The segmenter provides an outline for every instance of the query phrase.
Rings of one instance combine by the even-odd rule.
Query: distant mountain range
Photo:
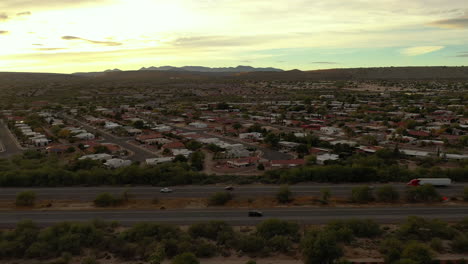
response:
[[[283,72],[283,70],[281,69],[269,67],[265,68],[257,68],[249,66],[225,67],[220,67],[216,68],[197,66],[186,66],[180,67],[166,66],[156,67],[152,66],[147,68],[144,67],[139,70],[142,71],[176,71],[199,72],[223,73],[227,72],[228,73],[254,72]]]

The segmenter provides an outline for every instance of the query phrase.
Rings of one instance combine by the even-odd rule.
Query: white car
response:
[[[164,188],[160,189],[160,192],[163,193],[169,193],[173,192],[173,190],[169,188],[165,187],[167,188]]]

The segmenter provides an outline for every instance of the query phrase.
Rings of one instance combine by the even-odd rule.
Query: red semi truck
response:
[[[426,184],[430,184],[436,186],[448,186],[452,184],[452,183],[451,179],[447,178],[416,178],[418,179],[413,179],[408,182],[407,185],[410,186],[420,186]]]

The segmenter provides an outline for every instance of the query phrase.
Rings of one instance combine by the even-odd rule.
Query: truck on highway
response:
[[[410,186],[420,186],[426,184],[430,184],[436,186],[447,186],[451,185],[452,182],[450,178],[416,178],[418,179],[413,179],[408,182],[407,185]]]

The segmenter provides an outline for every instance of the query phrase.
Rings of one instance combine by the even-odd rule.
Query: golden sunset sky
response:
[[[0,0],[0,71],[60,72],[101,71],[108,69],[136,70],[142,67],[170,65],[175,66],[195,65],[218,67],[245,65],[305,70],[328,68],[389,66],[468,65],[468,4],[466,0],[368,0],[192,0]]]

